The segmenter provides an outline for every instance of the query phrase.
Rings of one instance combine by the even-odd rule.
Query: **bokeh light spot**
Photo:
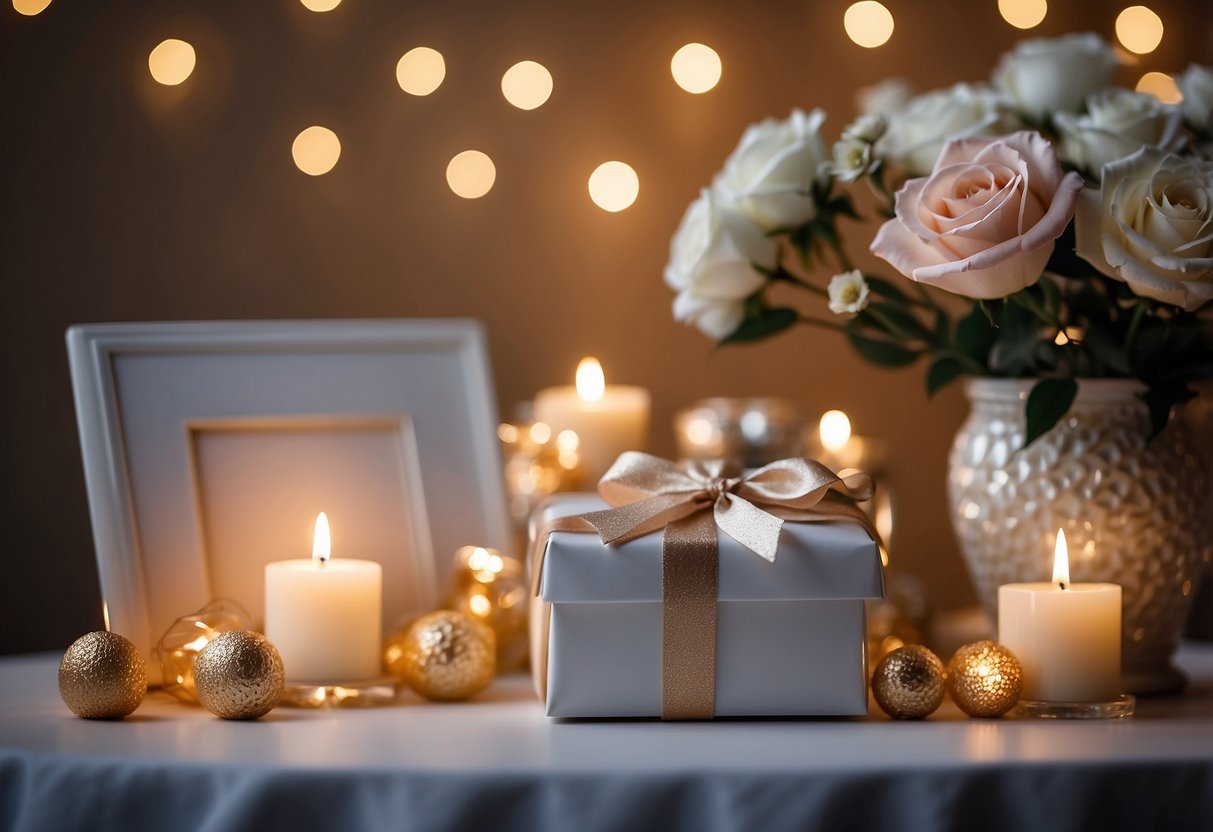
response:
[[[1152,10],[1146,6],[1139,5],[1126,8],[1118,15],[1115,24],[1115,30],[1118,39],[1125,49],[1137,54],[1146,54],[1156,49],[1162,40],[1164,28],[1161,18]]]
[[[12,0],[12,4],[15,10],[19,13],[26,16],[33,16],[38,14],[45,10],[53,0]]]
[[[849,6],[844,15],[844,27],[848,36],[857,45],[867,48],[879,47],[889,40],[894,30],[894,20],[890,11],[883,5],[875,0],[862,0]]]
[[[340,4],[342,0],[300,0],[301,4],[306,8],[314,12],[327,12],[333,10]]]
[[[191,44],[182,40],[169,38],[163,41],[150,52],[148,59],[149,70],[154,80],[164,85],[173,86],[183,83],[192,73],[195,67],[196,59],[195,51]]]
[[[1006,22],[1019,29],[1030,29],[1040,24],[1047,15],[1047,0],[998,0],[998,8],[1001,15]]]
[[[1152,71],[1144,74],[1135,87],[1137,92],[1151,94],[1164,104],[1178,104],[1182,102],[1183,98],[1174,78],[1166,73]]]
[[[527,60],[515,64],[504,73],[501,82],[502,93],[508,102],[519,109],[528,110],[536,109],[547,101],[553,90],[553,79],[551,73],[542,65],[536,62]]]
[[[453,157],[449,163],[446,172],[447,183],[455,194],[466,199],[474,199],[482,197],[490,191],[495,181],[496,171],[491,158],[481,151],[473,150],[466,150]]]
[[[685,91],[695,94],[702,94],[714,88],[718,83],[722,74],[722,66],[720,56],[712,48],[700,43],[688,43],[676,51],[671,60],[671,72],[676,83]]]
[[[330,171],[336,164],[340,156],[341,149],[338,137],[332,130],[322,126],[310,126],[298,134],[292,145],[292,154],[295,164],[302,172],[314,176],[322,175]]]
[[[444,58],[440,52],[429,47],[421,46],[410,50],[403,55],[398,62],[396,70],[397,81],[402,90],[416,96],[426,96],[435,91],[444,80],[446,71]]]
[[[608,212],[619,212],[631,206],[638,196],[639,186],[638,176],[632,167],[621,161],[608,161],[598,166],[589,177],[588,186],[591,198],[596,205]]]

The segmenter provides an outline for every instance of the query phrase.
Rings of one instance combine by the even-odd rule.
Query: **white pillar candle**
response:
[[[590,489],[623,451],[643,450],[646,444],[650,409],[650,393],[638,386],[606,385],[602,369],[597,359],[585,358],[578,366],[575,385],[546,388],[537,393],[533,408],[535,421],[546,423],[555,435],[563,430],[574,430],[580,439],[579,452]]]
[[[1109,702],[1121,694],[1120,671],[1121,586],[1108,583],[1069,583],[1068,554],[1064,533],[1059,529],[1055,550],[1053,582],[1007,584],[999,588],[999,641],[1017,657],[1023,669],[1022,699],[1055,702]]]
[[[289,681],[325,684],[366,681],[381,676],[382,649],[381,632],[381,566],[377,562],[344,558],[331,561],[327,516],[322,512],[317,519],[312,558],[280,561],[267,564],[265,572],[265,635],[277,648],[283,660],[285,678]]]

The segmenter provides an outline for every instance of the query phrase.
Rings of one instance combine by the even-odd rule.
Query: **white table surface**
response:
[[[877,713],[861,719],[747,720],[689,723],[619,721],[563,722],[546,719],[524,676],[505,677],[471,703],[431,705],[405,693],[395,707],[317,711],[278,708],[257,723],[226,722],[154,691],[133,716],[114,722],[80,720],[69,713],[56,692],[57,654],[0,658],[0,829],[72,828],[76,823],[161,828],[166,814],[177,818],[172,828],[255,828],[280,805],[296,813],[303,828],[474,828],[485,823],[498,829],[637,828],[635,824],[691,829],[804,828],[967,828],[981,816],[983,828],[1074,828],[1098,821],[1107,829],[1159,824],[1213,830],[1213,646],[1186,645],[1178,658],[1194,682],[1182,697],[1139,701],[1135,718],[1108,721],[978,720],[966,718],[950,703],[924,722],[894,722]],[[55,783],[73,792],[67,802]]]

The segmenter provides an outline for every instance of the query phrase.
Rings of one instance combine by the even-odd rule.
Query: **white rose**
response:
[[[875,142],[884,135],[888,128],[888,119],[886,115],[878,112],[863,114],[842,131],[842,139],[847,140],[855,140],[865,142],[870,144]]]
[[[1176,150],[1182,142],[1182,116],[1179,108],[1162,104],[1155,96],[1119,88],[1108,88],[1087,98],[1087,112],[1084,116],[1060,111],[1054,118],[1061,134],[1061,158],[1097,175],[1104,164],[1130,155],[1145,145],[1167,150]]]
[[[1213,68],[1193,64],[1175,79],[1182,96],[1182,109],[1185,119],[1195,128],[1207,134],[1213,134]]]
[[[985,137],[1013,132],[1018,125],[1004,99],[989,87],[958,84],[950,88],[930,92],[913,99],[902,109],[889,115],[888,129],[876,144],[877,156],[904,166],[911,175],[925,175],[931,172],[942,148],[948,140],[956,138]]]
[[[1018,109],[1041,122],[1051,113],[1059,111],[1077,111],[1086,97],[1096,90],[1108,85],[1118,64],[1115,50],[1095,33],[1081,33],[1046,39],[1037,39],[1020,42],[1014,50],[1003,55],[994,73],[994,83],[1008,96]]]
[[[826,115],[819,109],[808,114],[794,109],[788,119],[781,121],[770,119],[751,125],[745,132],[738,146],[729,157],[714,184],[741,210],[768,231],[795,227],[813,218],[817,207],[810,191],[822,164],[827,158],[820,130]]]
[[[719,340],[733,333],[744,320],[745,300],[765,284],[766,278],[754,267],[774,268],[778,260],[779,244],[750,219],[729,205],[714,190],[706,189],[688,208],[671,242],[670,259],[664,273],[665,282],[678,293],[672,306],[675,319],[696,326],[709,337]]]
[[[1105,165],[1101,189],[1086,188],[1081,196],[1075,224],[1077,253],[1105,275],[1126,282],[1135,294],[1192,310],[1213,298],[1213,163],[1170,154],[1146,146],[1131,156]]]
[[[833,276],[828,284],[829,310],[836,314],[857,313],[863,310],[869,303],[869,287],[861,271],[856,269]]]
[[[878,114],[889,115],[905,107],[915,95],[914,88],[903,78],[891,78],[874,85],[859,89],[855,96],[858,109],[862,114]]]

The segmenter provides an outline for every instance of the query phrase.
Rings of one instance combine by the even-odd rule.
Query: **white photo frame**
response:
[[[112,629],[132,639],[151,660],[155,643],[176,617],[191,613],[213,597],[234,597],[260,620],[264,562],[310,555],[312,520],[323,509],[333,525],[334,555],[378,560],[384,567],[384,626],[438,604],[455,549],[466,543],[508,549],[511,541],[496,433],[497,417],[483,330],[475,320],[420,320],[204,322],[78,325],[68,329],[67,342],[101,589]]]

